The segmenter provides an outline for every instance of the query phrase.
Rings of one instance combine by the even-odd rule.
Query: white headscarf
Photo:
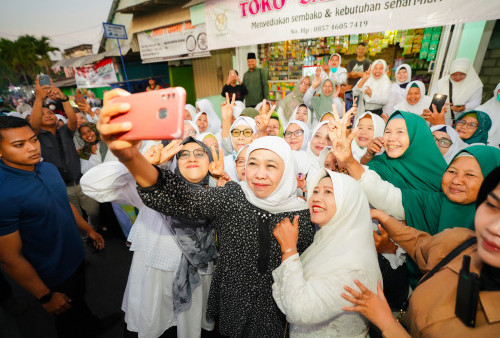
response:
[[[446,125],[435,125],[430,128],[432,132],[445,128],[448,135],[452,141],[452,145],[448,149],[447,153],[443,156],[447,164],[450,164],[452,160],[458,152],[470,146],[464,142],[453,127]]]
[[[60,114],[55,114],[55,116],[56,116],[58,120],[61,120],[65,123],[63,124],[67,124],[67,118],[66,118]]]
[[[190,104],[186,104],[185,106],[185,110],[188,110],[190,114],[192,120],[194,121],[196,117],[197,113],[197,112],[196,108],[192,105]]]
[[[310,109],[306,106],[308,113],[308,117],[306,123],[307,126],[310,130],[312,127],[313,117]],[[295,120],[296,120],[296,116],[298,109],[300,106],[299,104],[294,110],[291,116],[290,117],[290,121]]]
[[[290,122],[289,122],[284,130],[286,132],[287,129],[290,124],[295,124],[299,126],[303,131],[304,132],[303,137],[303,141],[301,146],[300,151],[305,151],[307,148],[309,144],[310,138],[310,130],[305,123],[299,120],[290,120]]]
[[[296,174],[308,174],[313,172],[321,168],[321,165],[319,161],[319,156],[315,155],[311,148],[311,142],[318,130],[324,125],[328,124],[328,121],[324,121],[317,124],[313,130],[308,144],[306,150],[302,151],[293,151],[293,158],[296,164],[297,170]]]
[[[357,128],[360,120],[367,115],[371,116],[374,128],[374,134],[373,138],[382,137],[385,127],[385,123],[383,119],[379,116],[368,111],[359,116],[356,120],[354,124],[354,128]],[[354,138],[351,144],[351,149],[353,157],[359,162],[366,152],[367,148],[360,147],[357,143],[356,138]]]
[[[395,105],[394,109],[397,110],[413,113],[417,115],[421,115],[424,109],[428,109],[432,101],[432,100],[429,96],[425,95],[425,85],[420,81],[411,81],[407,86],[405,92],[404,99]],[[416,104],[412,105],[408,102],[406,98],[410,89],[415,83],[420,90],[421,98]]]
[[[347,72],[346,68],[342,67],[341,66],[341,62],[342,58],[340,54],[336,53],[330,55],[329,61],[329,63],[333,56],[338,56],[339,60],[338,66],[335,73],[332,73],[330,69],[328,76],[322,69],[321,73],[321,77],[322,81],[326,80],[328,78],[332,79],[336,85],[340,84],[344,84],[347,77]]]
[[[233,111],[233,115],[236,119],[237,118],[240,116],[242,111],[246,108],[244,103],[241,101],[236,100],[235,103]]]
[[[248,158],[253,151],[260,149],[266,149],[271,151],[278,155],[283,160],[285,168],[280,182],[276,189],[267,198],[261,199],[256,197],[246,181],[240,183],[242,189],[245,194],[247,200],[253,205],[259,208],[274,214],[289,211],[296,211],[308,209],[307,203],[296,195],[297,183],[295,166],[292,160],[292,152],[289,146],[282,138],[275,136],[266,136],[257,139],[250,144],[246,157],[246,161],[248,164]],[[248,179],[247,174],[245,179]]]
[[[196,138],[199,133],[200,135],[199,129],[195,122],[195,121],[188,120],[184,120],[184,123],[188,123],[189,124],[195,129],[196,133],[197,134],[193,137]]]
[[[200,112],[204,112],[207,114],[208,126],[207,131],[211,132],[215,134],[221,130],[221,121],[214,109],[212,105],[208,99],[203,99],[196,101],[196,106],[199,108]],[[200,116],[197,114],[196,119]]]
[[[363,93],[365,91],[366,87],[370,87],[372,92],[372,96],[365,95],[364,100],[369,103],[372,101],[375,96],[385,95],[388,94],[389,89],[391,85],[391,81],[387,75],[387,65],[386,61],[382,59],[379,59],[374,61],[371,65],[373,71],[374,66],[379,63],[383,65],[383,73],[379,79],[375,79],[372,72],[370,73],[370,77],[365,83],[362,88]]]
[[[314,278],[319,278],[333,274],[351,271],[362,271],[367,275],[366,287],[372,290],[376,289],[378,281],[382,279],[372,232],[372,225],[369,206],[366,197],[357,181],[347,175],[333,172],[326,169],[321,169],[307,183],[307,199],[310,200],[314,189],[322,178],[328,175],[332,179],[336,206],[336,212],[330,221],[321,227],[319,231],[315,233],[314,241],[300,257],[302,264],[305,279]]]
[[[401,64],[401,65],[397,67],[395,74],[396,74],[396,83],[399,85],[405,84],[410,82],[412,77],[412,72],[411,67],[407,64]],[[397,79],[397,75],[399,71],[401,68],[405,68],[407,70],[408,76],[406,81],[402,82],[398,81]]]
[[[215,134],[218,133],[213,130],[217,128],[213,126],[213,121],[211,121],[207,113],[205,112],[200,112],[199,114],[198,112],[193,120],[193,121],[196,125],[197,120],[201,117],[202,114],[205,114],[207,118],[207,129],[204,131]],[[198,129],[199,131],[199,128]]]
[[[195,138],[199,141],[203,142],[203,141],[207,136],[211,136],[217,140],[218,143],[218,141],[216,135],[212,133],[208,132],[202,132],[204,133],[199,133]]]
[[[467,58],[460,58],[453,61],[450,66],[449,74],[452,74],[456,72],[460,72],[466,74],[466,78],[459,82],[453,81],[450,77],[450,75],[445,76],[438,81],[438,93],[447,95],[449,102],[451,102],[455,105],[465,105],[468,100],[471,96],[478,88],[482,88],[483,84],[479,77],[472,66],[470,60]],[[449,91],[449,84],[450,80],[452,84],[452,98],[450,98]]]
[[[236,160],[239,156],[243,150],[249,147],[249,145],[246,145],[242,147],[237,153],[234,159],[235,167],[236,167]],[[238,176],[236,171],[236,183],[237,182],[241,182],[241,181]],[[234,169],[236,170],[236,168]]]
[[[230,128],[230,137],[231,145],[234,151],[233,138],[231,132],[236,126],[241,125],[245,125],[251,128],[254,134],[255,133],[257,132],[255,120],[253,118],[246,116],[239,116],[233,123]]]
[[[493,98],[492,98],[482,105],[476,108],[476,110],[481,111],[487,113],[492,121],[492,125],[489,131],[488,140],[488,145],[500,148],[500,102],[497,98],[500,87],[500,82],[496,87],[493,93]]]

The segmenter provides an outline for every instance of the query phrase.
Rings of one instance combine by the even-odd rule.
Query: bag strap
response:
[[[421,278],[422,279],[418,282],[417,287],[421,284],[428,280],[430,278],[443,267],[449,263],[449,262],[455,258],[463,251],[472,245],[478,242],[476,237],[472,237],[462,243],[453,250],[437,264],[434,268]]]
[[[462,252],[473,244],[477,243],[477,237],[472,237],[462,243],[453,250],[438,263],[434,268],[421,278],[415,288],[422,284],[430,278],[443,267],[449,263],[449,262],[455,258]],[[409,303],[409,299],[408,298],[402,307],[401,312],[405,312],[407,310]]]
[[[453,104],[453,98],[452,100],[453,94],[453,88],[451,80],[449,80],[449,101],[452,106]],[[455,112],[450,108],[451,118],[452,116],[452,121],[453,125],[455,124],[455,120],[456,120],[455,116]]]

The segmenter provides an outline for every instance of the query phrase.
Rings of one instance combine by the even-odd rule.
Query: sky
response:
[[[92,44],[96,54],[103,32],[102,23],[106,20],[113,0],[86,0],[82,1],[68,0],[0,0],[0,38],[14,40],[20,35],[30,34],[39,38],[43,35],[49,37],[52,45],[62,50],[82,44]],[[62,58],[58,53],[50,58],[56,60]]]

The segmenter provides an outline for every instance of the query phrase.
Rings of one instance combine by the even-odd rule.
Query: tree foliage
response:
[[[14,41],[3,38],[0,39],[0,90],[4,89],[10,85],[32,85],[36,76],[41,73],[51,74],[50,68],[51,61],[48,53],[59,51],[59,49],[50,45],[50,39],[44,35],[39,39],[31,35],[24,35],[19,37]]]

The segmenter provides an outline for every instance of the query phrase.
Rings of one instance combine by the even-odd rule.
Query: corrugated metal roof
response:
[[[118,47],[98,54],[94,54],[80,57],[67,59],[63,59],[55,63],[51,68],[70,67],[79,67],[94,63],[103,59],[107,57],[112,57],[120,55]],[[121,46],[122,55],[126,55],[131,48],[128,44]]]

